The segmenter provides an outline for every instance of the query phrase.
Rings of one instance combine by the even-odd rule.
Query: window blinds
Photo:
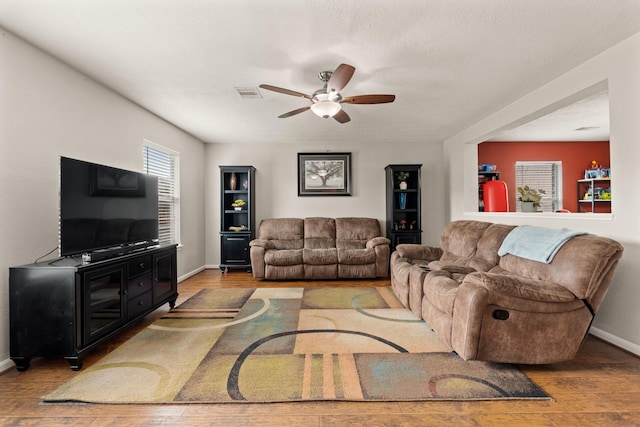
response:
[[[177,178],[177,156],[156,148],[144,144],[143,149],[143,162],[144,172],[158,177],[159,241],[162,244],[177,243],[177,222],[178,202],[176,176]]]
[[[532,162],[524,161],[522,162],[516,162],[516,187],[523,187],[526,185],[535,190],[544,190],[540,204],[541,211],[552,212],[562,208],[560,181],[561,173],[561,162]],[[517,201],[518,211],[522,202]],[[516,188],[516,199],[519,196]]]

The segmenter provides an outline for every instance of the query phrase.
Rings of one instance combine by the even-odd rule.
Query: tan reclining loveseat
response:
[[[334,218],[313,217],[304,219],[298,218],[276,218],[262,220],[258,231],[258,238],[250,242],[250,254],[254,278],[276,280],[360,278],[372,278],[387,277],[389,268],[390,240],[381,235],[380,225],[377,219],[352,217],[344,218]]]
[[[450,345],[465,360],[474,359],[500,362],[532,364],[550,363],[574,358],[611,283],[615,268],[623,252],[622,246],[614,240],[589,234],[574,235],[562,244],[549,262],[529,259],[509,253],[499,256],[499,250],[509,234],[518,231],[515,226],[476,221],[454,221],[443,230],[439,248],[420,245],[399,244],[391,257],[391,277],[392,287],[402,303],[427,322],[442,339]],[[537,238],[515,240],[519,247],[535,246]]]

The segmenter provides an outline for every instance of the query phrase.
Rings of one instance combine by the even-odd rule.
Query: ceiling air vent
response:
[[[261,94],[257,88],[247,87],[235,87],[236,90],[243,99],[261,99],[262,95]]]

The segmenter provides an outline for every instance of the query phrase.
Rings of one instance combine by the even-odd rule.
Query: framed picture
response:
[[[298,196],[351,196],[351,153],[335,153],[328,152],[324,153],[298,153]]]
[[[100,165],[91,165],[89,170],[90,174],[90,196],[132,197],[145,197],[146,191],[144,175],[139,173]]]

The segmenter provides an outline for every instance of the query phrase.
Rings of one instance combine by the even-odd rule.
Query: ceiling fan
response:
[[[342,64],[337,67],[335,71],[324,71],[319,73],[318,77],[324,84],[323,88],[317,90],[311,95],[304,94],[299,92],[270,85],[262,84],[258,87],[268,90],[289,95],[305,98],[311,100],[311,105],[296,109],[278,116],[280,118],[285,118],[302,113],[310,109],[315,114],[320,117],[325,118],[333,117],[337,122],[346,123],[350,121],[350,117],[342,108],[342,104],[373,104],[390,103],[395,100],[395,95],[361,95],[344,97],[339,93],[348,83],[356,70],[353,66],[346,64]]]

